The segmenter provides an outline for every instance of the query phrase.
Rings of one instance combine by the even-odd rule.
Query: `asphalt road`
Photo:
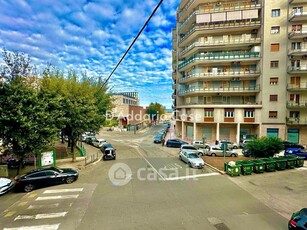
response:
[[[307,201],[305,193],[306,189],[305,181],[307,172],[303,169],[233,178],[215,172],[208,168],[201,170],[187,168],[185,164],[178,159],[178,149],[164,147],[152,143],[153,135],[163,126],[158,126],[141,133],[119,133],[107,132],[99,134],[115,146],[118,154],[116,161],[100,161],[82,171],[78,181],[69,185],[63,185],[36,190],[28,194],[18,193],[10,193],[0,197],[1,206],[0,229],[21,229],[25,230],[40,229],[81,229],[189,229],[236,230],[247,229],[251,230],[268,229],[287,229],[288,214]],[[295,204],[289,207],[286,201],[288,195],[296,198]],[[278,194],[275,196],[270,193],[270,189]],[[290,178],[292,185],[287,185]],[[277,199],[279,192],[282,198]]]

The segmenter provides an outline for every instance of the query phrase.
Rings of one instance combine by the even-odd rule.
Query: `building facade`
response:
[[[222,139],[238,142],[246,135],[271,136],[307,145],[307,0],[254,0],[244,1],[232,0],[226,1],[204,0],[182,0],[177,10],[176,26],[173,30],[173,56],[173,94],[176,123],[176,133],[183,138],[194,140],[200,140],[204,138],[209,142]]]

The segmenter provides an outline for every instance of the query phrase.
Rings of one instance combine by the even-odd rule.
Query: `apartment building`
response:
[[[176,27],[172,30],[173,42],[172,68],[174,109],[176,120],[176,133],[183,138],[194,140],[205,138],[209,142],[225,139],[238,143],[245,135],[272,136],[307,145],[307,0],[251,0],[247,1],[233,0],[224,1],[206,0],[182,0],[177,10]]]

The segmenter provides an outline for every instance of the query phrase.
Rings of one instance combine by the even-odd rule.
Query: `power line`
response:
[[[125,57],[136,41],[144,29],[155,13],[160,6],[162,4],[163,0],[160,0],[160,1],[151,14],[141,29],[138,33],[136,37],[134,39],[117,64],[113,69],[109,76],[107,78],[99,89],[97,93],[105,86],[111,77],[114,72],[115,72],[117,68]]]

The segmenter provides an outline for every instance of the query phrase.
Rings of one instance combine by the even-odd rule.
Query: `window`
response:
[[[292,31],[301,31],[302,29],[302,24],[298,24],[296,25],[292,25]]]
[[[271,52],[275,52],[279,51],[279,47],[280,47],[279,43],[275,43],[271,44]]]
[[[204,112],[204,117],[214,117],[214,109],[205,109]]]
[[[269,118],[277,118],[277,116],[278,112],[276,111],[269,111]]]
[[[278,101],[278,95],[270,95],[270,101]]]
[[[273,68],[278,68],[279,66],[279,61],[271,61],[270,63],[270,67]]]
[[[271,78],[270,79],[270,85],[277,85],[278,83],[278,78],[277,77],[273,77]]]
[[[234,109],[225,109],[224,112],[224,117],[227,118],[234,118]]]
[[[271,14],[272,17],[279,17],[280,15],[280,9],[272,9]]]
[[[279,34],[280,32],[280,26],[275,26],[271,27],[271,34]]]
[[[245,109],[244,114],[244,118],[254,118],[254,110],[252,109]]]
[[[292,42],[291,44],[291,48],[292,50],[301,49],[301,42]]]

